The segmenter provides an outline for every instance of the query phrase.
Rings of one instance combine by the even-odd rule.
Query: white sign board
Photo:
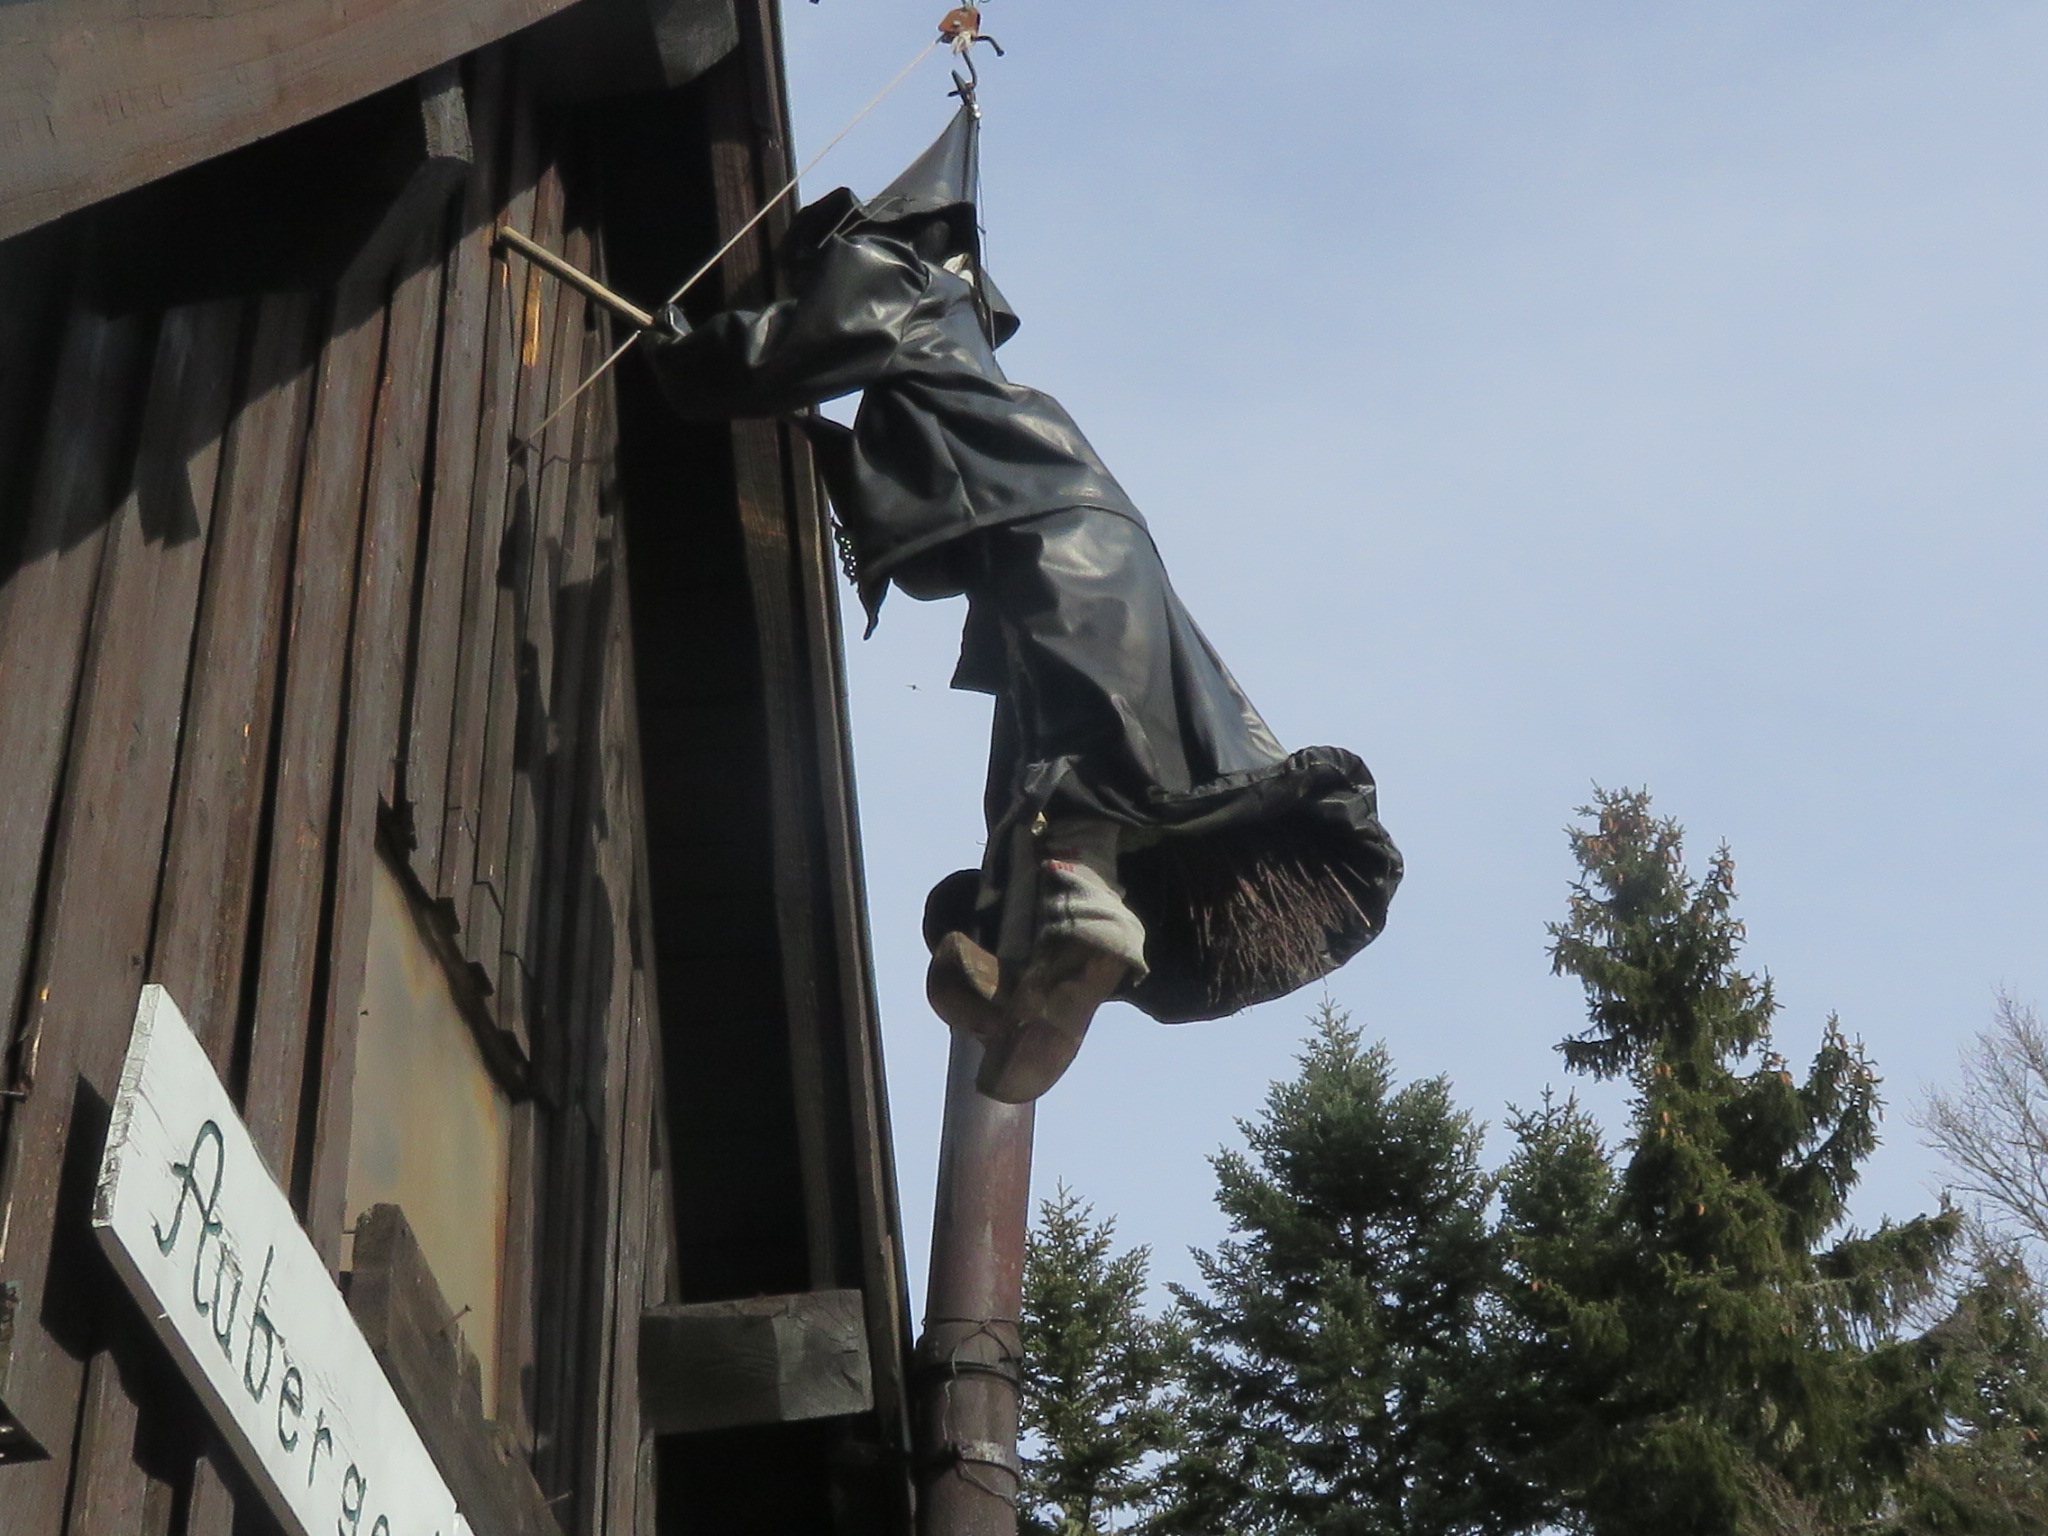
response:
[[[112,1115],[92,1216],[97,1236],[284,1529],[305,1536],[468,1536],[468,1527],[287,1200],[268,1171],[203,1050],[166,992],[154,984],[143,989]]]

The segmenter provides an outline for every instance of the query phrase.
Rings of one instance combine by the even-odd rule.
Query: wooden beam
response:
[[[465,1344],[403,1212],[395,1205],[376,1205],[362,1216],[356,1228],[348,1297],[349,1309],[476,1536],[561,1536],[561,1532],[512,1435],[483,1413],[477,1362]]]
[[[135,0],[18,0],[0,8],[0,239],[299,124],[457,58],[560,10],[569,0],[387,0],[375,6],[340,6],[325,0],[243,0],[229,6],[138,5]]]
[[[252,913],[259,910],[267,779],[295,521],[289,513],[299,483],[316,354],[313,301],[305,295],[270,296],[255,306],[254,332],[240,401],[224,439],[194,647],[203,663],[192,668],[185,700],[176,783],[159,886],[148,976],[176,996],[224,1081],[234,1081]]]
[[[572,101],[676,88],[693,81],[733,51],[741,42],[735,0],[583,0],[537,28],[533,37],[536,87],[549,100]]]
[[[474,148],[459,71],[450,64],[310,122],[153,182],[110,201],[95,212],[96,267],[91,298],[109,313],[144,311],[213,298],[323,289],[347,277],[356,281],[389,272],[427,235],[437,247],[448,202],[471,172]]]
[[[874,1404],[862,1293],[856,1290],[830,1290],[789,1295],[653,1308],[641,1317],[639,1361],[643,1420],[650,1433],[663,1434],[798,1421],[867,1412]]]

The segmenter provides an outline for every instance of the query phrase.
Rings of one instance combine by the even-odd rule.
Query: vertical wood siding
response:
[[[329,1265],[342,1266],[352,1077],[372,859],[396,858],[457,968],[456,985],[515,1097],[496,1410],[571,1536],[652,1536],[658,1498],[669,1529],[908,1530],[905,1303],[847,759],[833,561],[808,456],[787,423],[680,424],[633,359],[552,419],[612,339],[581,298],[491,244],[507,224],[636,293],[662,293],[790,174],[773,4],[742,0],[743,47],[686,90],[567,110],[537,106],[514,40],[463,61],[474,169],[394,271],[355,270],[329,288],[110,317],[86,302],[103,217],[88,210],[0,247],[0,650],[0,1276],[24,1287],[7,1398],[52,1458],[0,1468],[0,1536],[259,1536],[269,1522],[86,1238],[86,1200],[138,986],[155,979],[178,998]],[[874,1414],[653,1445],[639,1431],[637,1320],[653,1303],[844,1286],[864,1291],[877,1400]],[[695,300],[765,299],[782,211]]]
[[[514,453],[606,344],[582,299],[491,250],[491,227],[509,221],[585,265],[602,266],[598,232],[567,198],[560,148],[524,89],[509,45],[467,61],[476,174],[397,272],[358,272],[327,293],[266,296],[109,319],[80,301],[73,276],[94,235],[89,211],[0,250],[0,773],[0,1274],[24,1287],[7,1398],[52,1458],[0,1469],[0,1527],[11,1536],[222,1536],[266,1527],[191,1400],[89,1246],[84,1206],[139,985],[161,980],[191,1018],[317,1245],[339,1268],[357,999],[379,839],[405,862],[524,1076],[516,1133],[528,1179],[514,1194],[500,1379],[518,1384],[502,1405],[568,1531],[651,1532],[653,1489],[638,1427],[632,1344],[643,1301],[661,1292],[674,1239],[655,1153],[659,1051],[646,953],[631,629],[611,473],[611,390],[593,390],[530,450]]]

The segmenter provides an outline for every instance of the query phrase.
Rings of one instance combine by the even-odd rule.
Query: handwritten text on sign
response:
[[[149,985],[142,992],[100,1172],[93,1219],[100,1240],[278,1519],[300,1536],[468,1536],[468,1528],[317,1253],[260,1157],[206,1055],[164,989]]]

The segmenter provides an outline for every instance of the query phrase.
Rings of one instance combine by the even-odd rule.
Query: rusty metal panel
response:
[[[381,857],[373,874],[369,940],[360,1007],[346,1201],[349,1229],[375,1204],[401,1206],[460,1329],[481,1364],[485,1407],[496,1402],[502,1271],[511,1173],[512,1103],[493,1075],[407,890]]]

